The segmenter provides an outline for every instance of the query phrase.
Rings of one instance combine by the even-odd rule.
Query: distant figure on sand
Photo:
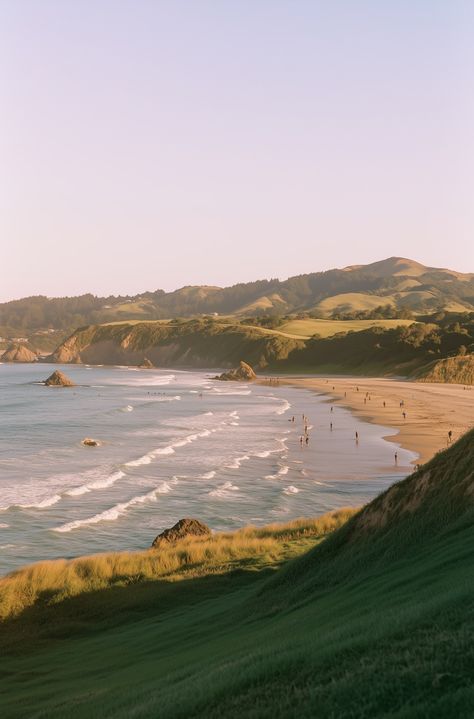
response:
[[[356,443],[358,443],[359,437],[357,430],[355,433],[355,437]]]
[[[333,424],[331,421],[330,425],[330,429],[332,432],[333,428]]]
[[[449,430],[448,433],[448,444],[451,443],[452,439],[452,430]]]
[[[303,439],[304,439],[302,435],[300,437],[300,445],[303,446]]]
[[[396,451],[394,456],[395,462],[396,466],[398,463],[398,454]]]

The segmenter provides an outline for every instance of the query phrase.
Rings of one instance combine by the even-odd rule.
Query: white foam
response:
[[[238,469],[243,461],[246,461],[250,459],[250,455],[244,455],[233,459],[230,463],[225,464],[224,467],[230,469]]]
[[[294,486],[293,485],[287,486],[289,487],[284,488],[283,493],[287,495],[295,494],[300,492],[300,490]]]
[[[290,410],[291,405],[287,400],[283,400],[283,404],[278,408],[276,409],[276,413],[279,415],[281,415],[285,413],[289,408]]]
[[[199,478],[204,479],[213,479],[215,476],[217,472],[215,470],[199,475]]]
[[[265,479],[272,479],[270,480],[278,479],[282,476],[286,475],[289,471],[289,467],[285,465],[285,466],[281,467],[278,472],[274,474],[270,474],[265,476]]]
[[[69,490],[64,493],[70,496],[78,496],[87,493],[96,489],[101,489],[110,487],[117,481],[125,476],[124,472],[119,470],[105,477],[86,484],[75,487]]]
[[[209,496],[223,498],[228,497],[229,493],[238,491],[239,487],[233,484],[229,481],[228,481],[214,489],[209,492]]]
[[[6,523],[0,523],[0,529],[5,529],[10,527],[10,525]]]
[[[61,496],[57,494],[51,497],[45,499],[36,503],[28,504],[19,504],[18,506],[24,509],[30,509],[28,508],[37,509],[41,509],[49,507],[55,504],[61,500]]]
[[[91,517],[81,520],[73,521],[52,529],[54,531],[63,533],[69,532],[84,526],[93,525],[103,521],[114,521],[127,512],[131,507],[153,501],[157,500],[158,495],[170,492],[172,488],[168,482],[163,482],[159,487],[144,495],[138,495],[127,502],[118,504],[113,507]]]
[[[128,405],[119,409],[121,410],[119,411],[126,412],[130,412],[134,409],[132,405]]]

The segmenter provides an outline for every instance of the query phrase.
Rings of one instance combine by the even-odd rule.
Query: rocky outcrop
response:
[[[38,357],[36,353],[24,345],[20,344],[11,344],[3,354],[1,357],[2,361],[7,362],[18,362],[25,363],[34,362],[38,361]]]
[[[211,536],[211,531],[208,526],[196,519],[190,518],[183,518],[176,523],[173,527],[165,530],[154,539],[152,546],[154,548],[158,548],[164,544],[173,543],[186,537]]]
[[[155,367],[153,363],[146,357],[145,357],[143,361],[139,366],[139,368],[146,369],[152,369]]]
[[[251,381],[256,379],[256,375],[254,371],[250,365],[243,361],[240,361],[239,367],[228,371],[223,373],[215,378],[222,381]]]
[[[75,383],[70,380],[65,374],[60,371],[54,371],[44,382],[44,386],[59,386],[64,387],[75,386]]]
[[[98,440],[91,438],[84,438],[82,441],[82,445],[89,447],[95,447],[100,446],[100,442]]]

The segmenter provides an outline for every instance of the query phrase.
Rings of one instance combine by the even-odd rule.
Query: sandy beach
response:
[[[392,427],[398,431],[386,438],[396,442],[403,447],[419,454],[419,463],[423,464],[432,458],[435,453],[447,447],[449,439],[448,432],[452,432],[452,441],[456,440],[465,432],[474,425],[474,389],[460,385],[446,384],[431,384],[381,378],[368,378],[339,376],[327,377],[297,377],[280,379],[278,384],[288,384],[326,394],[337,404],[345,406],[367,421]]]

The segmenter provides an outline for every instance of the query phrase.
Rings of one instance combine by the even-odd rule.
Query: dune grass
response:
[[[188,537],[177,543],[163,544],[160,548],[134,552],[106,553],[69,560],[60,559],[40,562],[18,570],[0,580],[0,620],[15,616],[37,603],[53,605],[72,597],[114,587],[121,587],[157,579],[176,581],[180,579],[227,572],[241,567],[260,569],[265,566],[273,566],[307,548],[344,524],[355,510],[351,509],[341,509],[313,519],[300,519],[284,524],[278,523],[265,526],[260,528],[249,526],[232,533],[217,533],[207,537]]]

